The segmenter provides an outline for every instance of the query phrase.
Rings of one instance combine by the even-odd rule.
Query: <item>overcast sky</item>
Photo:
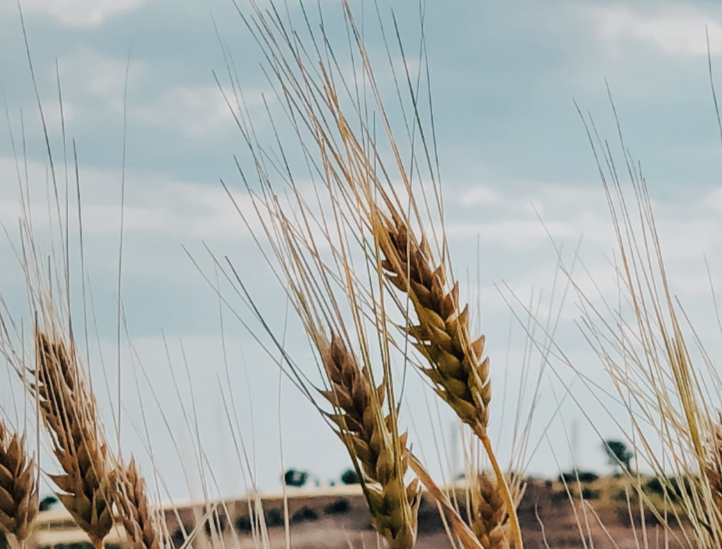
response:
[[[279,371],[240,323],[225,312],[222,338],[217,297],[182,248],[212,271],[204,243],[220,257],[228,255],[272,322],[282,330],[287,306],[219,181],[238,182],[233,157],[244,145],[213,76],[214,69],[226,85],[226,68],[219,38],[229,46],[246,100],[259,111],[260,139],[274,140],[269,127],[261,125],[263,97],[272,101],[272,90],[259,68],[263,57],[230,0],[21,0],[34,69],[57,165],[64,171],[57,82],[59,72],[67,137],[76,141],[82,190],[86,259],[98,329],[90,329],[91,369],[97,393],[117,404],[116,307],[124,124],[126,119],[126,181],[122,295],[129,328],[121,346],[124,453],[135,452],[150,471],[139,403],[144,405],[154,457],[174,497],[189,493],[176,453],[181,452],[193,479],[195,438],[200,435],[223,494],[242,494],[244,486],[221,392],[232,390],[239,423],[232,428],[247,442],[260,487],[275,491],[282,468],[279,443],[282,439],[285,466],[309,469],[323,479],[336,478],[347,466],[347,455],[313,408],[287,382],[279,388]],[[722,271],[722,205],[720,140],[709,82],[705,28],[709,31],[713,68],[722,74],[722,10],[716,2],[488,1],[455,0],[428,3],[426,37],[441,171],[456,272],[474,281],[479,252],[483,330],[487,334],[498,401],[508,392],[507,410],[493,416],[493,428],[506,455],[525,348],[524,335],[497,288],[509,287],[522,301],[538,295],[548,304],[555,273],[556,256],[546,231],[569,251],[582,239],[581,255],[603,291],[614,291],[607,265],[614,242],[600,181],[583,125],[573,102],[592,113],[601,133],[617,148],[616,130],[607,95],[607,80],[630,148],[646,174],[655,205],[674,290],[715,348],[705,256],[716,279]],[[0,286],[15,316],[25,315],[22,277],[9,243],[17,240],[18,188],[10,128],[20,156],[22,126],[34,204],[42,218],[48,161],[17,8],[13,0],[0,1],[0,80],[10,124],[3,118],[0,134],[0,220],[11,229],[0,243]],[[557,423],[546,441],[542,429],[564,392],[551,369],[546,373],[532,442],[543,441],[530,460],[529,473],[551,475],[572,463],[565,434]],[[588,374],[603,381],[602,366],[591,356],[575,323],[578,312],[570,298],[557,331],[559,342]],[[409,403],[421,407],[414,417],[404,409],[401,421],[412,430],[413,443],[435,460],[424,390],[416,375],[409,376]],[[578,461],[582,467],[608,471],[597,435],[590,430],[577,406],[568,401],[561,409],[565,423],[579,422]],[[410,52],[418,52],[419,10],[417,2],[379,0],[380,15],[390,27],[393,8]],[[343,45],[345,27],[336,1],[322,1],[329,33]],[[584,409],[596,417],[600,436],[617,438],[622,432],[591,402]],[[300,333],[289,333],[289,346],[302,363],[314,368],[311,351]],[[179,397],[188,410],[195,407],[200,428],[193,433],[183,421]],[[3,381],[0,396],[11,418],[19,405],[9,404],[14,386]],[[377,34],[369,30],[369,50],[381,63],[386,62]],[[382,90],[391,105],[398,105],[392,80],[382,81]],[[442,436],[450,440],[451,413],[441,407]],[[371,2],[363,10],[370,29],[377,23]],[[300,26],[301,11],[290,1],[290,18]],[[104,404],[104,416],[113,437],[112,407]],[[149,383],[167,417],[166,425],[153,398]],[[230,387],[225,376],[223,340],[226,348]],[[560,365],[558,373],[568,381],[574,377]],[[237,0],[242,11],[251,11],[245,0]],[[363,4],[351,1],[360,18]],[[191,480],[196,495],[200,481]]]

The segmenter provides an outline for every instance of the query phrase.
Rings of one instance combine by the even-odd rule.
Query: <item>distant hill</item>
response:
[[[629,490],[629,481],[607,477],[580,484],[570,483],[570,489],[575,496],[583,493],[585,504],[578,498],[572,503],[561,481],[530,480],[518,512],[527,549],[584,547],[582,535],[597,549],[611,549],[615,547],[634,547],[634,532],[627,504]],[[376,547],[376,537],[365,502],[358,486],[342,486],[328,489],[289,489],[287,502],[279,495],[260,496],[272,548],[285,548],[286,540],[285,524],[287,515],[293,549]],[[187,534],[195,533],[194,547],[208,546],[202,542],[220,531],[226,546],[232,547],[237,535],[242,549],[255,547],[253,540],[257,519],[253,518],[254,500],[241,499],[217,503],[218,518],[213,515],[208,504],[195,502],[175,502],[175,508],[166,510],[168,530],[176,547],[181,547]],[[41,514],[28,548],[84,549],[88,538],[75,527],[69,515],[62,508]],[[443,522],[434,503],[424,496],[419,512],[419,528],[418,549],[442,549],[451,548]],[[643,518],[632,512],[637,532],[643,520],[648,529],[662,532],[653,514],[647,512]],[[106,548],[120,547],[123,537],[122,527],[118,527],[106,540]],[[672,549],[683,546],[671,538],[668,547]],[[464,498],[460,492],[458,499],[462,508]]]

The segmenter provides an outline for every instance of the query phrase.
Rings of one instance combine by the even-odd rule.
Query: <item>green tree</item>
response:
[[[355,470],[350,468],[343,472],[340,479],[343,484],[348,485],[359,484],[360,480]]]
[[[59,503],[58,497],[53,496],[46,496],[40,501],[39,506],[39,511],[42,512],[49,510]]]
[[[618,473],[629,472],[631,461],[634,457],[634,452],[630,450],[623,441],[609,439],[603,442],[603,447],[611,465],[620,469]]]
[[[298,487],[302,487],[306,485],[308,481],[310,476],[308,472],[306,471],[290,469],[285,472],[283,480],[286,486]]]

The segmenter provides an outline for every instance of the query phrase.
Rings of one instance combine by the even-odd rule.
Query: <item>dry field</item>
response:
[[[584,548],[586,543],[602,549],[638,547],[635,534],[643,525],[637,512],[634,527],[626,502],[626,491],[633,486],[625,478],[603,478],[580,486],[592,498],[583,505],[579,502],[573,508],[569,503],[569,495],[561,481],[531,480],[518,511],[526,548],[543,549],[547,547]],[[371,518],[360,488],[340,487],[328,489],[290,489],[287,503],[292,547],[301,549],[322,548],[332,549],[374,547],[380,542],[371,522]],[[75,525],[70,515],[62,510],[54,510],[40,515],[35,531],[28,541],[28,547],[55,547],[67,549],[90,547],[90,540]],[[251,533],[248,500],[225,501],[225,512],[216,519],[217,529],[222,532],[224,546],[255,547]],[[433,499],[427,496],[422,498],[419,510],[419,527],[416,548],[453,548]],[[286,548],[286,536],[283,497],[262,497],[269,538],[269,547],[276,549]],[[182,546],[183,536],[179,524],[184,524],[186,531],[191,531],[204,514],[203,508],[178,503],[175,509],[166,512],[166,521],[176,548]],[[651,546],[674,549],[685,546],[672,538],[680,531],[666,534],[670,538],[665,541],[665,530],[651,513],[647,513],[645,520]],[[105,539],[107,548],[123,544],[122,524]],[[588,506],[589,521],[584,523],[582,535],[576,512],[583,516],[584,506]],[[207,536],[212,528],[206,527],[201,534]],[[208,537],[205,542],[210,546],[214,543]]]

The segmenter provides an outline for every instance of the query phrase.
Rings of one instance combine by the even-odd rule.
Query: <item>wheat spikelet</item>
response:
[[[95,546],[99,547],[113,525],[109,496],[110,482],[107,449],[96,418],[94,397],[81,376],[72,339],[69,347],[62,341],[36,330],[36,368],[32,373],[34,377],[30,385],[36,396],[44,424],[51,437],[53,451],[65,474],[49,475],[59,490],[58,497],[77,523],[88,535]]]
[[[489,377],[489,358],[482,359],[485,339],[483,335],[473,341],[470,335],[468,305],[460,311],[457,282],[449,292],[446,288],[446,276],[443,265],[432,269],[428,250],[425,245],[417,243],[404,224],[399,222],[394,227],[389,223],[380,224],[377,228],[384,232],[378,239],[385,257],[381,264],[388,280],[411,298],[416,314],[417,323],[406,329],[415,346],[430,363],[430,367],[421,369],[434,383],[436,391],[454,410],[460,419],[472,427],[476,433],[485,432],[489,421],[489,405],[491,398],[491,385]]]
[[[404,476],[408,468],[407,432],[399,436],[397,446],[392,435],[393,415],[383,415],[384,384],[375,389],[366,367],[360,370],[355,360],[339,337],[332,336],[330,344],[321,339],[317,339],[323,362],[332,389],[321,393],[340,412],[329,416],[339,428],[339,435],[347,446],[353,458],[358,460],[364,474],[364,491],[376,529],[385,538],[392,549],[408,549],[414,547],[417,531],[417,512],[420,501],[420,489],[417,478],[406,487],[404,483]]]
[[[511,537],[511,526],[502,491],[495,478],[486,473],[477,474],[470,491],[470,496],[472,506],[471,513],[471,528],[484,549],[508,549]],[[521,499],[523,492],[519,485],[511,482],[511,491],[513,500],[516,506]]]
[[[34,458],[28,456],[25,447],[25,436],[10,432],[0,419],[0,529],[13,536],[22,545],[29,535],[34,520],[38,511],[37,469]]]
[[[147,496],[144,478],[140,474],[135,461],[132,457],[127,466],[118,469],[113,476],[115,481],[115,501],[128,537],[134,549],[161,549],[162,543],[161,530],[158,516],[151,510]]]
[[[722,517],[722,414],[717,422],[712,423],[711,428],[711,433],[706,455],[706,461],[703,468],[704,474],[706,475],[712,498],[717,509],[717,518],[719,522]]]

